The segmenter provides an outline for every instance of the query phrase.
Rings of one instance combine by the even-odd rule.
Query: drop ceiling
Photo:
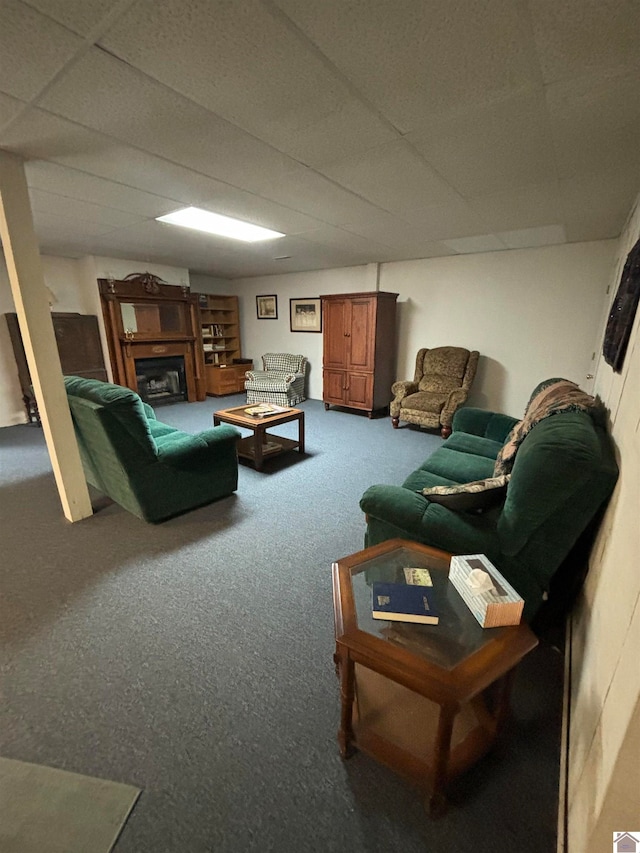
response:
[[[76,258],[89,254],[176,265],[210,275],[233,278],[617,237],[640,187],[640,3],[627,0],[220,0],[2,0],[0,7],[0,147],[24,157],[37,235],[43,253]],[[279,240],[249,245],[155,222],[155,217],[191,204],[287,233]]]

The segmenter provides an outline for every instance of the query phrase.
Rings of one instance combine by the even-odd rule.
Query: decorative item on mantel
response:
[[[145,271],[145,273],[131,273],[124,277],[123,281],[129,282],[135,284],[141,284],[146,292],[152,294],[159,294],[161,284],[170,284],[157,276]]]

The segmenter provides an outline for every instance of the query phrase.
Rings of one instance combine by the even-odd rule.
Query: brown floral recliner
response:
[[[469,351],[463,348],[446,346],[429,349],[425,348],[420,349],[416,358],[414,381],[397,381],[392,386],[393,400],[390,405],[390,411],[393,427],[397,428],[400,420],[429,428],[440,428],[443,438],[447,438],[451,432],[451,425],[454,412],[467,400],[468,392],[476,373],[479,356],[478,351]]]

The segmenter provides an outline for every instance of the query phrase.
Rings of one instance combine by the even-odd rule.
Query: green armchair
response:
[[[400,420],[428,428],[440,428],[443,439],[451,435],[451,426],[454,413],[466,400],[477,369],[479,353],[458,347],[445,346],[431,349],[421,348],[417,354],[413,381],[397,381],[392,386],[393,400],[389,406],[393,427],[398,428]]]
[[[130,389],[97,380],[66,376],[64,382],[87,482],[135,515],[149,522],[157,522],[231,494],[237,489],[238,471],[236,442],[240,434],[234,427],[223,425],[205,430],[195,435],[185,433],[157,420],[153,409]]]

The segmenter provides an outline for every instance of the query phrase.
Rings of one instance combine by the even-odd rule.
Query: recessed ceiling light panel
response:
[[[194,207],[189,207],[156,218],[159,221],[206,232],[247,242],[256,242],[280,238],[286,235],[285,234],[202,209]]]

